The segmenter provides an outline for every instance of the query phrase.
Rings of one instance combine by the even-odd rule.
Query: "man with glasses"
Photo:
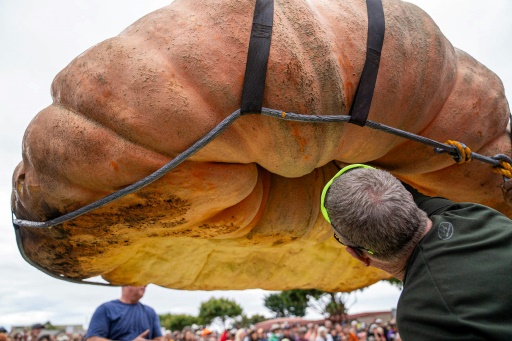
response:
[[[481,205],[469,203],[456,203],[444,198],[425,196],[397,179],[389,173],[366,165],[354,164],[341,169],[322,191],[321,210],[326,219],[333,227],[336,240],[345,245],[348,252],[367,266],[377,267],[403,281],[403,291],[399,300],[397,310],[398,330],[403,340],[512,340],[512,263],[512,221],[497,211]]]

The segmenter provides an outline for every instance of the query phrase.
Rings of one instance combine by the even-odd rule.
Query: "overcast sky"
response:
[[[0,325],[7,326],[50,321],[55,324],[86,324],[95,308],[102,302],[119,297],[120,288],[92,287],[64,282],[51,278],[27,264],[20,256],[15,242],[10,213],[11,176],[16,165],[21,159],[21,143],[24,131],[31,120],[37,112],[51,103],[50,85],[55,75],[76,56],[91,46],[118,33],[138,18],[169,3],[163,0],[0,0],[0,226]],[[477,1],[473,0],[411,0],[431,15],[454,46],[463,49],[500,76],[505,86],[507,95],[511,99],[512,71],[509,60],[512,50],[512,1],[506,0]],[[193,292],[172,290],[150,285],[143,302],[153,306],[158,313],[182,313],[197,314],[200,303],[213,296],[234,298],[248,314],[260,313],[271,316],[262,305],[262,298],[267,292],[260,290],[214,292]],[[399,294],[398,290],[386,284],[377,284],[357,295],[357,302],[350,309],[350,313],[375,310],[388,310],[395,307]],[[318,317],[311,312],[309,317]]]

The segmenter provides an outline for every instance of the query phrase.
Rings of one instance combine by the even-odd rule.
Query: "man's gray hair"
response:
[[[422,237],[428,219],[426,213],[417,207],[411,195],[396,177],[385,171],[375,169],[355,168],[335,179],[328,191],[325,200],[325,205],[332,224],[337,234],[347,241],[347,245],[364,247],[375,252],[374,256],[383,260],[395,260],[400,258],[414,247]]]

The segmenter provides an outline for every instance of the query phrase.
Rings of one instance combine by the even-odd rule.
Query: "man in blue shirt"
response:
[[[127,341],[134,341],[151,340],[164,341],[162,334],[158,317],[154,309],[139,302],[145,292],[146,286],[124,286],[122,289],[122,295],[120,299],[104,303],[98,307],[92,317],[86,336],[86,341],[102,341],[106,340]]]

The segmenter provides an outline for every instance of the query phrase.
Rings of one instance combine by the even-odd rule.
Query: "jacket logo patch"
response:
[[[453,234],[454,230],[454,229],[453,225],[449,222],[443,222],[439,224],[438,231],[438,235],[441,240],[446,240],[451,238]]]

